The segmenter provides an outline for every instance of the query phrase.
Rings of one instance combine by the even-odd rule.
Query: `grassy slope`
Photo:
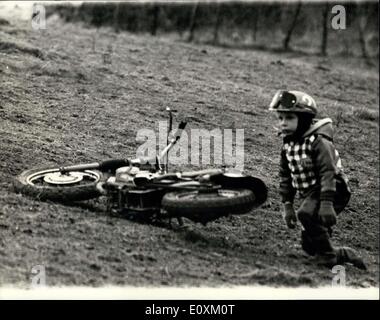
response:
[[[3,27],[0,31],[2,41],[14,44],[0,50],[1,103],[0,107],[1,135],[0,172],[0,283],[23,283],[28,280],[30,267],[39,264],[45,264],[49,284],[101,285],[107,284],[156,285],[213,285],[256,284],[296,286],[303,285],[330,285],[332,274],[327,270],[319,270],[308,263],[299,246],[299,229],[295,232],[287,230],[282,223],[277,188],[277,163],[281,142],[274,133],[275,120],[266,107],[275,90],[286,87],[306,90],[319,101],[325,113],[338,122],[336,144],[343,158],[354,192],[349,208],[340,218],[334,237],[335,243],[349,245],[358,248],[369,264],[369,272],[363,272],[347,266],[348,284],[358,286],[378,286],[378,212],[379,208],[378,163],[378,124],[371,119],[378,119],[378,74],[362,66],[360,61],[344,61],[292,54],[280,54],[257,51],[228,50],[124,33],[116,35],[106,28],[98,31],[95,49],[92,40],[96,30],[56,22],[41,34],[27,28]],[[10,180],[22,170],[38,165],[86,162],[113,157],[134,156],[138,144],[135,140],[137,130],[143,128],[158,129],[158,121],[166,117],[162,110],[168,105],[191,117],[189,128],[245,128],[245,168],[249,174],[263,176],[270,189],[269,205],[248,215],[225,218],[205,226],[191,224],[190,230],[180,232],[104,216],[102,202],[91,201],[80,206],[70,207],[52,203],[42,203],[13,193],[9,188]],[[102,54],[110,44],[113,48],[112,64],[104,64]],[[28,49],[39,49],[43,57]]]

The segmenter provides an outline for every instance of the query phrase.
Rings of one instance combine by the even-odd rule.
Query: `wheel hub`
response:
[[[79,172],[72,172],[63,174],[59,172],[52,172],[54,173],[49,173],[44,176],[44,181],[47,183],[51,184],[60,185],[76,183],[80,182],[83,178],[83,174]]]

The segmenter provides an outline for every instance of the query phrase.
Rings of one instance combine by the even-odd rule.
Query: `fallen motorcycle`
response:
[[[261,179],[241,173],[236,173],[223,169],[214,168],[196,171],[180,172],[168,172],[168,153],[180,138],[187,122],[181,122],[176,131],[169,136],[167,145],[159,155],[153,158],[115,159],[91,163],[58,167],[46,167],[26,170],[16,177],[14,184],[15,191],[42,200],[69,202],[84,200],[105,196],[107,200],[107,212],[138,220],[159,220],[176,218],[181,225],[184,217],[194,222],[206,223],[231,214],[245,214],[262,205],[267,200],[267,187]],[[172,111],[168,109],[170,115],[169,132],[172,131]]]

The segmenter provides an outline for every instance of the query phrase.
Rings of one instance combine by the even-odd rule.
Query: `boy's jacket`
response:
[[[280,192],[283,202],[293,202],[296,192],[299,191],[301,197],[308,193],[311,189],[320,188],[320,199],[333,201],[337,190],[337,182],[346,184],[345,188],[349,191],[347,183],[347,179],[344,174],[339,155],[333,144],[333,134],[332,119],[326,118],[314,123],[305,133],[302,137],[302,139],[284,142],[281,154],[280,173]]]

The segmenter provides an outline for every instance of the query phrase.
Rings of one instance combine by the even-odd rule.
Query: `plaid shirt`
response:
[[[284,139],[284,144],[281,152],[280,173],[280,194],[283,202],[293,202],[295,195],[298,191],[301,197],[305,196],[311,189],[318,187],[320,191],[320,200],[334,201],[337,190],[337,184],[339,184],[339,193],[344,189],[349,193],[348,180],[343,171],[341,160],[339,154],[334,145],[333,140],[333,131],[331,119],[327,118],[319,120],[309,129],[310,133],[306,133],[302,139]]]
[[[288,166],[290,170],[290,174],[292,179],[292,185],[296,190],[303,191],[309,188],[317,183],[312,157],[311,155],[312,151],[312,143],[315,141],[316,137],[314,134],[304,139],[303,143],[300,143],[292,141],[288,143],[284,144],[283,148],[285,152],[286,158],[288,162]]]
[[[298,191],[301,196],[307,193],[310,188],[316,185],[320,185],[322,197],[331,198],[335,191],[335,181],[336,175],[340,175],[344,178],[343,170],[340,157],[338,152],[332,144],[326,140],[322,141],[323,138],[316,135],[311,135],[304,138],[302,142],[295,141],[291,141],[284,144],[282,150],[282,155],[280,175],[281,179],[280,186],[280,191],[283,202],[289,201],[293,201],[296,192]]]

